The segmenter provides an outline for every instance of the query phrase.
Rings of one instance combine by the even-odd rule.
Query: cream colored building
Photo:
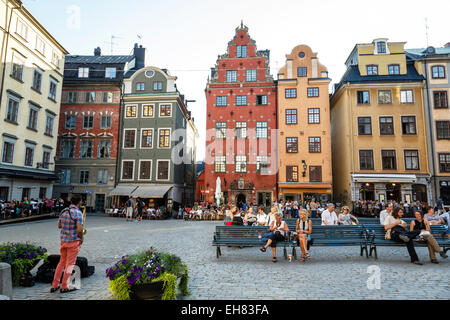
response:
[[[29,199],[48,198],[52,197],[52,189],[53,183],[57,178],[54,171],[54,159],[56,151],[61,92],[64,72],[64,57],[68,53],[19,1],[0,0],[0,36],[1,42],[0,92],[0,199],[9,201],[13,199],[22,200],[24,196]]]

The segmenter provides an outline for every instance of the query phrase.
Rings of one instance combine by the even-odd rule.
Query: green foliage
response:
[[[41,246],[37,247],[38,246],[28,243],[6,243],[1,245],[0,246],[0,262],[4,262],[11,265],[12,273],[12,281],[14,285],[18,285],[21,277],[25,275],[42,259],[47,260],[47,250]]]
[[[164,292],[162,298],[162,300],[176,300],[176,294],[177,276],[173,274],[166,272],[164,272],[164,273],[160,275],[160,277],[152,281],[153,282],[160,281],[164,281],[164,285],[163,288]]]
[[[127,281],[126,275],[124,274],[114,280],[111,280],[109,284],[109,289],[114,297],[118,298],[120,300],[130,300],[130,294],[131,288]]]

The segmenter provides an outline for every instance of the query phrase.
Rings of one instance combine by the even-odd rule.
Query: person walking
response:
[[[132,196],[130,196],[126,203],[126,221],[128,221],[130,217],[130,221],[134,220],[133,219],[134,204],[134,200],[133,200]]]
[[[83,242],[83,216],[81,211],[79,208],[81,204],[82,200],[79,196],[73,196],[71,200],[72,203],[68,209],[64,209],[61,213],[58,222],[58,228],[61,229],[60,236],[60,260],[56,269],[50,292],[53,293],[57,291],[60,287],[60,282],[63,271],[64,270],[60,292],[65,293],[77,290],[76,288],[69,288],[69,282],[81,245]]]

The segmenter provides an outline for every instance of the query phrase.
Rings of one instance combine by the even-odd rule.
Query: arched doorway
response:
[[[240,210],[245,202],[246,204],[246,196],[243,194],[238,194],[236,197],[236,205]]]

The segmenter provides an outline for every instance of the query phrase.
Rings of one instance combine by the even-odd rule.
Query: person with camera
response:
[[[57,291],[60,287],[60,280],[64,269],[60,293],[66,293],[76,290],[76,288],[69,288],[69,283],[72,273],[83,239],[84,228],[83,223],[83,215],[80,209],[79,209],[83,200],[78,196],[73,196],[71,200],[71,204],[69,208],[64,209],[61,213],[58,222],[58,228],[61,229],[60,236],[60,260],[56,269],[50,292],[53,293]]]

